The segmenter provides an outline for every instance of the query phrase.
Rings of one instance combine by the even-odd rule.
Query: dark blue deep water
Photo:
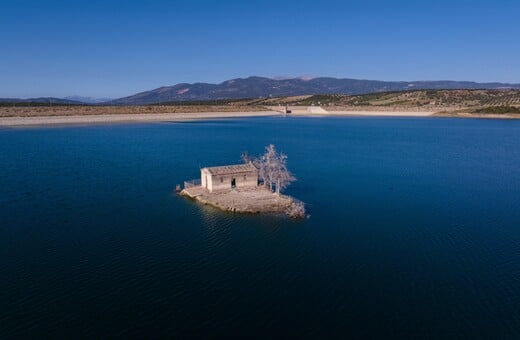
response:
[[[197,335],[203,336],[256,335],[383,337],[463,337],[520,338],[520,121],[509,120],[361,118],[255,118],[199,122],[0,130],[0,338],[29,337],[47,338],[74,337]],[[241,151],[257,154],[270,142],[289,156],[289,166],[299,179],[286,192],[306,202],[311,218],[299,222],[284,217],[235,215],[204,207],[171,193],[177,183],[199,176],[198,167],[238,162]]]

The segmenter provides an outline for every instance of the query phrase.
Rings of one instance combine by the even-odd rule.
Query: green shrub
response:
[[[490,106],[481,108],[475,110],[474,113],[495,114],[505,114],[512,113],[519,114],[520,112],[520,107],[508,106]]]

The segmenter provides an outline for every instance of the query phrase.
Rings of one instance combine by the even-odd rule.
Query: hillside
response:
[[[468,110],[479,109],[489,107],[520,107],[520,90],[417,90],[413,91],[407,91],[376,93],[360,95],[323,95],[301,96],[265,99],[256,101],[255,104],[268,106],[277,105],[296,105],[307,106],[318,105],[330,107],[344,107],[359,108],[368,107],[382,109],[390,109],[394,108],[405,109],[419,109],[432,111],[459,110]]]
[[[0,117],[43,116],[72,115],[130,114],[167,113],[228,112],[240,112],[263,111],[270,108],[277,110],[279,105],[300,106],[322,106],[328,111],[419,111],[453,113],[459,112],[481,114],[520,114],[520,90],[415,90],[408,91],[376,93],[360,95],[311,95],[256,99],[236,99],[201,101],[185,101],[165,102],[159,105],[122,106],[96,105],[74,105],[24,102],[20,103],[0,103]]]
[[[260,77],[249,77],[229,80],[219,84],[198,83],[192,84],[183,83],[172,86],[163,87],[153,90],[114,100],[106,103],[112,105],[142,105],[174,101],[195,101],[229,99],[262,98],[309,95],[342,94],[358,95],[362,94],[393,91],[402,91],[424,89],[496,89],[510,88],[520,89],[520,84],[484,83],[448,81],[393,82],[366,80],[327,78],[304,79],[300,78],[278,80]]]

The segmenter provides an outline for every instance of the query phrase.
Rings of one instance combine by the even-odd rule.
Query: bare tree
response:
[[[241,155],[241,160],[246,164],[250,163],[252,164],[258,169],[259,173],[259,178],[264,186],[267,186],[267,182],[265,178],[265,168],[262,164],[261,159],[261,157],[257,158],[252,156],[246,151],[243,151]]]
[[[255,158],[251,156],[248,152],[249,151],[243,151],[241,155],[241,159],[245,164],[252,163],[255,161]]]
[[[270,191],[273,191],[273,186],[276,180],[275,177],[275,171],[277,160],[277,153],[273,144],[271,144],[265,148],[266,152],[260,157],[260,163],[259,174],[263,180],[265,185],[269,187]]]
[[[292,182],[296,180],[296,179],[292,174],[287,168],[287,156],[281,152],[276,159],[274,166],[275,167],[274,172],[274,179],[276,182],[276,191],[277,195],[280,195],[280,191],[286,189]]]
[[[262,181],[264,185],[270,189],[270,191],[276,190],[276,194],[280,196],[280,192],[286,188],[296,179],[287,168],[287,157],[285,154],[277,152],[274,145],[270,144],[265,148],[266,152],[259,158],[251,158],[248,153],[242,153],[242,160],[246,163],[252,162],[259,170],[259,177]]]

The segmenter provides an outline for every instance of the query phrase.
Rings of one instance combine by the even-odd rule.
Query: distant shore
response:
[[[226,118],[251,117],[259,117],[279,115],[279,113],[271,111],[252,111],[250,112],[210,112],[170,113],[131,114],[112,114],[90,115],[49,116],[17,117],[0,117],[0,127],[14,127],[56,125],[77,125],[119,123],[146,122],[177,122],[198,120]]]
[[[372,107],[368,106],[360,107],[325,106],[321,107],[290,106],[287,108],[291,111],[291,115],[300,116],[312,116],[316,117],[323,116],[332,117],[336,116],[353,117],[359,116],[370,117],[442,117],[467,118],[509,119],[520,119],[520,114],[514,114],[472,113],[454,109],[449,111],[431,110],[418,107]],[[272,106],[268,107],[274,111],[280,110],[280,107]]]
[[[435,114],[434,112],[408,111],[379,111],[375,110],[367,111],[341,110],[343,111],[326,111],[328,112],[323,114],[301,113],[295,112],[295,115],[302,115],[307,116],[311,115],[315,116],[319,115],[330,116],[363,116],[386,117],[424,117],[431,116]]]
[[[366,116],[379,117],[432,117],[436,118],[441,117],[450,118],[466,118],[489,119],[520,119],[520,114],[483,114],[477,113],[455,112],[437,112],[415,111],[380,111],[375,110],[371,111],[330,111],[323,116],[342,116],[349,117],[361,116],[368,117]],[[301,114],[308,116],[311,114]]]
[[[213,119],[250,117],[282,116],[286,114],[271,108],[261,111],[227,111],[151,113],[131,113],[97,114],[93,112],[86,114],[66,114],[60,115],[58,111],[46,116],[44,112],[37,112],[33,115],[27,114],[20,116],[0,116],[0,127],[18,127],[68,125],[80,125],[143,122],[177,122]],[[509,119],[520,119],[520,114],[482,114],[453,112],[439,113],[424,111],[395,111],[374,109],[365,111],[351,110],[331,110],[327,111],[311,110],[307,108],[297,108],[288,116],[325,117],[445,117],[468,118]]]

